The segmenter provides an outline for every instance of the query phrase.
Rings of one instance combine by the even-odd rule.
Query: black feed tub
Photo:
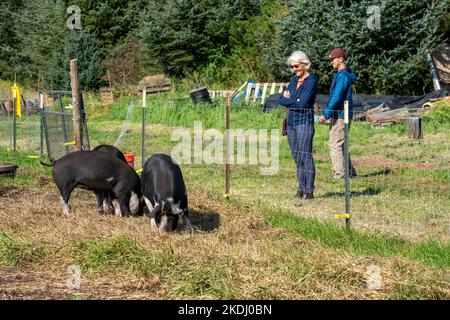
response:
[[[16,170],[18,167],[17,165],[9,163],[4,163],[0,162],[0,177],[2,176],[13,177],[15,176]]]
[[[202,102],[211,103],[211,99],[209,95],[209,93],[206,87],[202,87],[200,88],[194,89],[190,91],[189,92],[191,98],[194,103],[198,103]]]

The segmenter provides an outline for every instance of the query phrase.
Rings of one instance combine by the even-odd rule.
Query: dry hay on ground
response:
[[[436,271],[419,263],[395,258],[387,259],[368,257],[359,257],[327,248],[314,241],[306,240],[269,226],[260,212],[251,208],[237,209],[212,198],[202,189],[189,190],[191,219],[197,232],[193,237],[185,234],[161,235],[151,232],[149,220],[143,217],[125,218],[99,214],[95,206],[95,199],[92,193],[80,190],[74,192],[71,200],[73,215],[63,216],[57,190],[49,177],[42,177],[28,188],[2,187],[0,201],[0,228],[11,237],[23,237],[35,246],[48,246],[52,252],[40,260],[22,264],[17,267],[0,267],[0,299],[163,299],[180,298],[203,299],[217,298],[209,288],[208,284],[230,291],[231,297],[242,299],[360,299],[386,298],[395,285],[413,282],[418,277],[426,280],[436,276]],[[177,259],[171,267],[177,268],[182,276],[166,281],[162,274],[150,277],[140,277],[126,268],[110,270],[106,273],[82,275],[80,290],[70,290],[66,287],[67,267],[75,263],[66,249],[72,242],[94,238],[106,239],[118,234],[132,237],[149,252],[159,252],[162,247],[169,248]],[[368,290],[366,282],[368,265],[380,265],[383,278],[381,290]],[[188,291],[200,280],[206,282],[204,291]],[[405,272],[398,268],[399,263],[409,271]],[[433,293],[430,287],[431,298]]]
[[[158,294],[159,287],[158,283],[153,283],[136,279],[122,279],[115,275],[110,277],[94,278],[82,278],[79,289],[71,289],[67,286],[68,274],[63,271],[59,272],[48,272],[25,267],[18,268],[4,267],[0,267],[0,300],[26,300],[30,299],[37,300],[54,300],[77,299],[163,299]]]

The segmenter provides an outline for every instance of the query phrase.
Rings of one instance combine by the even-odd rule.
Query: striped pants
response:
[[[292,155],[296,163],[297,167],[298,191],[303,192],[314,192],[315,168],[312,153],[313,139],[315,131],[313,122],[312,124],[301,124],[294,126],[287,126],[287,135]]]

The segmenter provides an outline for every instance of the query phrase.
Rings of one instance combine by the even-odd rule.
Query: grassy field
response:
[[[306,202],[293,200],[296,185],[295,168],[285,136],[280,138],[279,169],[277,174],[266,176],[260,174],[261,165],[232,165],[230,200],[224,199],[224,165],[181,164],[188,189],[191,215],[196,234],[159,235],[151,232],[148,218],[125,219],[97,214],[93,194],[77,189],[71,201],[74,214],[67,217],[62,215],[57,191],[50,176],[50,170],[27,156],[36,154],[35,141],[22,143],[21,152],[15,154],[0,148],[0,160],[17,162],[20,166],[16,179],[0,177],[0,298],[89,299],[93,298],[194,299],[450,299],[450,274],[449,217],[450,197],[449,104],[434,106],[432,114],[425,116],[424,140],[414,141],[406,137],[406,126],[372,127],[365,123],[353,123],[350,140],[352,157],[360,177],[351,180],[352,230],[348,231],[333,215],[344,211],[343,183],[332,180],[327,142],[328,128],[317,124],[314,145],[317,174],[315,200]],[[173,131],[184,127],[192,133],[193,121],[201,121],[204,129],[215,128],[224,133],[225,118],[223,101],[210,106],[192,106],[185,98],[163,95],[148,97],[145,157],[157,152],[169,153],[177,143],[171,139]],[[141,112],[139,100],[126,97],[111,105],[101,105],[94,97],[86,100],[91,145],[119,142],[119,148],[137,153],[137,168],[140,164]],[[232,106],[232,129],[279,129],[282,112],[263,113],[258,106]],[[67,268],[70,264],[80,266],[82,274],[81,290],[70,290],[66,288]],[[367,288],[373,267],[381,272],[381,286],[377,289]],[[22,125],[23,131],[34,132],[33,126]]]

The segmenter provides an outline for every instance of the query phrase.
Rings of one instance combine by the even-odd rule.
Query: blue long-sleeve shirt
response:
[[[331,84],[330,89],[329,99],[326,107],[323,113],[324,118],[329,119],[331,118],[336,119],[344,119],[344,101],[347,100],[349,108],[349,118],[351,121],[353,114],[352,85],[356,80],[356,75],[345,68],[336,73]]]
[[[287,125],[292,126],[309,123],[314,124],[314,105],[316,97],[318,85],[318,80],[317,76],[311,74],[305,78],[301,86],[297,90],[296,86],[298,81],[298,76],[293,76],[290,81],[286,89],[290,94],[290,99],[281,96],[279,100],[279,104],[288,108]]]

